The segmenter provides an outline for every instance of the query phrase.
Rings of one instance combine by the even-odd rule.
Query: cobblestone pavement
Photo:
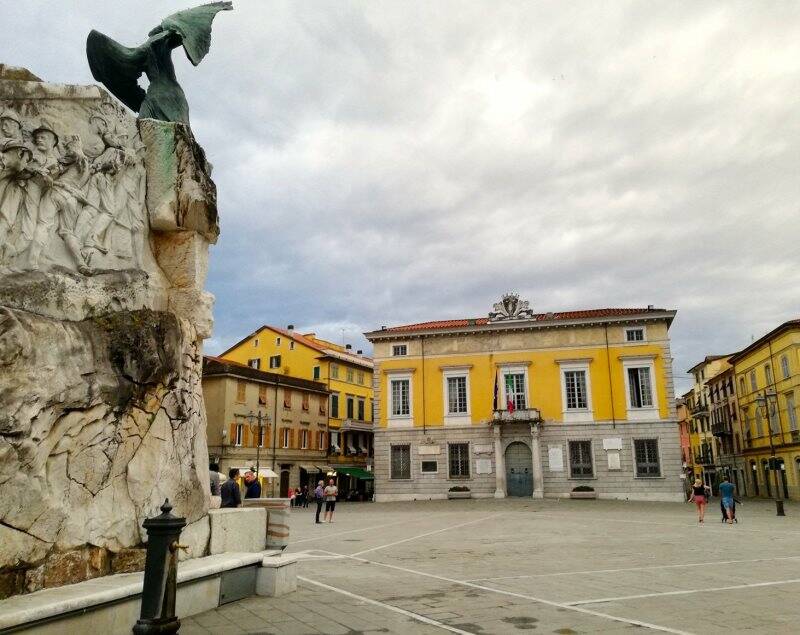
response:
[[[738,507],[739,525],[720,524],[717,499],[712,499],[705,525],[699,525],[690,505],[607,501],[546,501],[491,499],[380,504],[341,504],[333,524],[314,525],[312,510],[292,510],[290,552],[301,557],[298,592],[279,598],[250,598],[183,620],[182,633],[354,634],[369,633],[547,633],[617,633],[634,629],[676,633],[797,633],[800,615],[800,504],[787,504],[786,518],[776,518],[774,504],[768,501],[747,501]]]

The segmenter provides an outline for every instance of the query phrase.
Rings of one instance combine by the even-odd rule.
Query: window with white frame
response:
[[[794,392],[785,393],[785,403],[790,430],[795,433],[798,429],[798,420],[795,405],[795,401]]]
[[[337,364],[333,363],[331,363],[329,373],[330,371],[330,378],[334,379],[338,379],[339,375],[339,368]]]
[[[570,474],[572,478],[590,478],[594,476],[593,467],[591,440],[576,440],[568,442],[569,450]]]
[[[252,368],[259,369],[260,369],[260,358],[254,358],[248,360],[248,366]]]
[[[521,370],[509,370],[504,371],[503,378],[503,382],[505,398],[505,403],[503,405],[507,409],[519,410],[527,408],[526,389],[526,379],[525,372]]]
[[[644,327],[629,327],[625,329],[625,342],[640,342],[645,341],[645,331]]]
[[[772,374],[772,370],[770,364],[766,364],[764,367],[765,378],[767,387],[773,383]]]
[[[446,376],[447,394],[447,410],[448,414],[465,414],[468,412],[467,389],[467,379],[466,375]]]
[[[282,438],[281,440],[283,449],[288,449],[290,444],[290,428],[282,428]]]
[[[631,408],[653,408],[653,396],[651,376],[651,370],[649,366],[635,366],[627,368],[627,373],[629,393],[629,402]]]
[[[410,451],[411,445],[392,445],[390,449],[390,478],[407,480],[411,478],[411,470]]]
[[[237,424],[235,428],[235,432],[234,445],[237,446],[242,446],[243,442],[243,438],[244,426],[243,424]]]
[[[264,447],[264,440],[266,428],[265,426],[259,426],[258,429],[258,446],[260,447]]]
[[[407,344],[396,344],[392,346],[392,356],[407,356]]]
[[[346,381],[350,383],[354,383],[354,370],[350,368],[346,368]]]
[[[781,366],[782,376],[784,380],[790,377],[791,370],[790,369],[790,364],[789,359],[787,355],[783,355],[780,360]]]
[[[635,461],[636,477],[661,477],[659,452],[657,439],[634,439],[634,457]]]
[[[392,417],[405,417],[410,415],[410,378],[392,378],[389,380],[390,388],[390,412]]]
[[[757,384],[756,372],[757,371],[753,370],[750,373],[750,381],[751,391],[756,392],[758,387]]]
[[[308,449],[309,431],[305,429],[304,429],[301,432],[301,449]]]
[[[281,337],[276,337],[276,346],[280,346],[281,344]]]
[[[257,338],[256,337],[253,341],[253,345],[254,347],[258,347],[259,345],[259,339]]]
[[[469,443],[449,443],[448,448],[449,478],[469,478],[470,474],[469,463]]]
[[[274,356],[270,356],[269,361],[269,368],[272,369],[279,368],[281,365],[281,357],[280,355],[276,355]]]
[[[295,343],[292,339],[289,344],[289,348],[290,350],[294,350],[295,346]]]
[[[564,370],[565,405],[567,410],[584,410],[588,408],[588,400],[586,376],[586,370]]]
[[[317,445],[318,449],[322,450],[326,449],[325,438],[325,432],[323,431],[318,431],[318,441]]]

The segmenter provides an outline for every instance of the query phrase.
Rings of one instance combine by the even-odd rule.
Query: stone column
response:
[[[532,461],[534,486],[532,498],[541,500],[544,496],[543,469],[540,449],[539,436],[539,431],[537,426],[531,425],[531,439]]]
[[[495,498],[506,498],[506,470],[501,438],[501,430],[500,425],[494,425],[494,432],[495,458],[496,488],[494,495]]]

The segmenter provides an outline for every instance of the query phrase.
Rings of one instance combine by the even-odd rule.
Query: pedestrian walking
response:
[[[727,475],[725,475],[719,487],[719,492],[722,504],[725,510],[728,524],[732,525],[734,521],[734,504],[735,486],[729,482]]]
[[[245,498],[249,499],[252,498],[261,498],[261,486],[254,472],[249,469],[245,474],[244,481],[245,479]]]
[[[333,479],[329,479],[329,485],[324,489],[325,507],[325,520],[329,523],[333,523],[333,519],[338,490]]]
[[[321,524],[320,518],[320,514],[322,510],[324,499],[324,481],[320,480],[314,492],[314,496],[317,507],[316,509],[315,522],[317,524]]]
[[[220,490],[222,499],[221,504],[221,508],[233,508],[240,507],[242,503],[240,488],[236,480],[239,476],[240,472],[236,467],[229,470],[229,477],[227,481],[221,485]]]
[[[703,484],[702,479],[696,479],[692,488],[692,493],[688,502],[693,502],[696,504],[698,513],[698,522],[702,524],[704,520],[705,511],[707,503],[707,488]]]
[[[307,485],[303,487],[303,508],[308,508],[309,504],[309,489]]]

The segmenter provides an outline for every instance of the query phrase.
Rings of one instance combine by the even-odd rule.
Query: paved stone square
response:
[[[339,504],[334,524],[314,525],[312,508],[293,510],[291,522],[292,543],[288,551],[301,557],[298,593],[280,598],[251,598],[184,620],[181,633],[355,634],[360,633],[559,633],[612,633],[641,629],[675,633],[795,633],[800,616],[800,505],[787,503],[787,518],[777,518],[770,501],[747,501],[738,508],[739,524],[731,526],[719,522],[717,498],[711,504],[705,525],[698,525],[693,505],[606,501],[462,500],[380,504]]]

